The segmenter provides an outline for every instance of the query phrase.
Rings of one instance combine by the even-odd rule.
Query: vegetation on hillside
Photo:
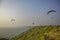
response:
[[[16,36],[11,38],[10,40],[60,40],[60,25],[46,25],[42,26],[35,26],[32,28],[18,35],[16,35]]]

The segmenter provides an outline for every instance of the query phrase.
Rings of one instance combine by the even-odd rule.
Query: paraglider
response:
[[[14,24],[15,20],[16,19],[11,19],[12,24]]]
[[[51,10],[47,12],[47,15],[53,12],[57,12],[55,10]]]
[[[31,24],[36,24],[34,22]]]
[[[47,15],[54,13],[56,13],[56,11],[54,10],[49,10],[47,13]],[[53,17],[50,18],[53,19]]]

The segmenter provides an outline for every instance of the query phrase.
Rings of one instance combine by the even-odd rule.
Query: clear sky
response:
[[[55,24],[60,24],[60,0],[2,0],[0,6],[0,27],[3,27],[1,26],[5,27],[9,26],[7,27],[11,26],[9,27],[16,26],[32,26],[33,24],[32,25],[33,21],[35,24],[33,25],[42,25]],[[56,11],[56,13],[47,15],[47,12],[52,9]],[[11,19],[14,18],[15,20],[14,24],[12,24]],[[53,17],[53,19],[50,18]]]

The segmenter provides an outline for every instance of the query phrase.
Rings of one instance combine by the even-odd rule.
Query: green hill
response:
[[[16,36],[11,38],[10,40],[60,40],[60,25],[46,25],[42,26],[35,26],[32,28],[18,35],[16,35]]]

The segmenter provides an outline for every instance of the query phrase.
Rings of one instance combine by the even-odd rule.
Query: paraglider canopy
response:
[[[54,10],[49,10],[47,13],[47,15],[51,13],[52,12],[57,12]]]
[[[54,10],[49,10],[47,13],[47,15],[54,13],[52,12],[56,13],[56,11]],[[51,16],[51,19],[55,18]]]

